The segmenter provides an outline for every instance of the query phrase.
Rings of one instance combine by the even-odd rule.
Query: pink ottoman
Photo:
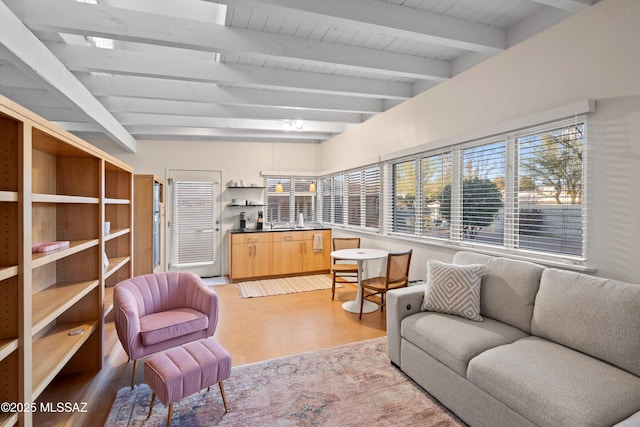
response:
[[[222,381],[230,377],[231,367],[231,356],[214,338],[207,338],[170,349],[153,356],[146,361],[144,367],[144,375],[145,381],[153,392],[148,417],[151,415],[156,395],[163,404],[168,405],[168,426],[171,426],[173,407],[173,403],[214,384],[218,383],[226,413],[228,409]]]

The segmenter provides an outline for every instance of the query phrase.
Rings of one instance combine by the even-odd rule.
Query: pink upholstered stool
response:
[[[153,356],[146,361],[144,367],[144,375],[145,381],[153,392],[148,417],[151,415],[156,395],[163,404],[168,405],[168,426],[171,426],[173,407],[173,403],[214,384],[218,383],[226,413],[228,409],[222,381],[230,377],[231,367],[231,356],[214,338],[207,338],[170,349]]]

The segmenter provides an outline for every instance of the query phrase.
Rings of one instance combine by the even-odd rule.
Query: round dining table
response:
[[[358,266],[357,289],[357,294],[355,300],[344,302],[341,307],[346,311],[353,313],[360,313],[360,303],[363,297],[363,289],[361,285],[364,261],[385,258],[388,256],[389,252],[381,249],[353,248],[351,249],[343,249],[334,251],[330,253],[331,257],[336,259],[351,260],[356,261]],[[376,311],[379,305],[365,300],[363,304],[363,313],[370,313]]]

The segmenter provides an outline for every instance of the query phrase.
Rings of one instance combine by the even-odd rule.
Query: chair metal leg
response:
[[[150,405],[149,412],[147,418],[148,419],[149,419],[152,413],[152,410],[154,406],[156,396],[155,393],[152,393],[152,397]]]
[[[334,300],[335,294],[336,276],[335,272],[333,272],[332,275],[332,300]]]
[[[137,367],[138,359],[135,359],[133,362],[133,367],[131,385],[131,390],[135,389],[134,388],[135,382],[135,376]]]
[[[168,409],[168,414],[167,427],[171,427],[172,422],[173,408],[173,403],[170,403]]]
[[[225,413],[229,412],[228,411],[228,407],[227,405],[226,396],[224,391],[224,387],[222,381],[218,383],[219,384],[221,395],[223,403],[225,409]]]

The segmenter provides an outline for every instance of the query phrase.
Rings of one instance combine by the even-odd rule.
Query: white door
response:
[[[221,276],[221,261],[220,257],[221,249],[220,213],[221,171],[200,171],[169,169],[168,174],[168,182],[169,202],[166,207],[167,212],[168,260],[168,271],[191,271],[203,277]]]

